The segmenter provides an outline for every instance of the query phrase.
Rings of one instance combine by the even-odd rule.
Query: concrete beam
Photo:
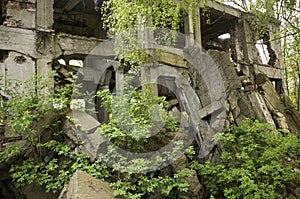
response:
[[[199,115],[202,119],[211,114],[221,109],[222,107],[223,109],[223,105],[220,102],[216,101],[217,102],[212,102],[212,103],[200,109],[198,112]]]
[[[225,5],[214,0],[206,0],[205,5],[216,10],[221,12],[224,13],[228,14],[235,17],[240,18],[242,14],[243,13],[239,10],[229,6]]]
[[[283,79],[284,77],[284,69],[280,68],[276,68],[265,66],[255,64],[254,66],[255,70],[256,70],[267,75],[267,77],[271,78],[272,79]]]
[[[20,29],[3,26],[0,26],[0,42],[1,50],[7,50],[14,51],[27,55],[31,57],[36,58],[37,54],[36,51],[36,41],[35,36],[36,38],[36,34],[34,31],[25,29]]]
[[[79,36],[75,36],[67,34],[60,34],[56,36],[56,40],[60,47],[64,52],[64,55],[80,54],[85,55],[93,55],[106,56],[100,52],[94,50],[94,48],[95,48],[102,43],[102,40],[94,38],[88,38]],[[105,47],[105,46],[100,45],[99,49]],[[108,51],[106,55],[111,55]]]

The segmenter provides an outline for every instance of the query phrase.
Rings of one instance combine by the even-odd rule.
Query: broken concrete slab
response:
[[[72,110],[72,112],[68,113],[68,116],[72,118],[73,118],[74,121],[76,126],[78,126],[82,132],[83,131],[88,132],[88,133],[93,132],[100,126],[100,123],[93,117],[87,113],[83,111],[76,110]]]

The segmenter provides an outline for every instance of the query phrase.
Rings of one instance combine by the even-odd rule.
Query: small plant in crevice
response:
[[[246,119],[243,123],[238,126],[233,126],[226,132],[218,134],[215,139],[221,148],[222,152],[219,158],[214,162],[207,161],[204,165],[195,161],[191,164],[191,168],[195,169],[202,177],[206,187],[212,198],[275,198],[296,198],[289,191],[289,187],[290,183],[300,184],[300,174],[298,170],[300,163],[300,140],[294,135],[288,132],[280,132],[269,125]]]

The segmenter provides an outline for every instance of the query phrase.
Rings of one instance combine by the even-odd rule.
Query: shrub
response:
[[[191,167],[197,170],[202,177],[208,190],[213,197],[232,198],[283,198],[288,196],[287,189],[288,183],[292,181],[300,184],[300,173],[295,168],[299,166],[300,144],[299,138],[288,132],[282,132],[271,126],[247,119],[241,125],[232,127],[226,132],[219,134],[214,138],[221,148],[222,152],[216,162],[212,162],[208,161],[204,164],[200,164],[194,161]]]

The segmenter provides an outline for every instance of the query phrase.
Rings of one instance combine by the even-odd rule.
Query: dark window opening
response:
[[[87,0],[83,1],[79,0],[68,0],[70,1],[55,0],[54,5],[54,22],[53,29],[57,32],[61,32],[69,34],[77,35],[81,36],[101,38],[106,38],[106,31],[102,28],[101,19],[100,11],[96,11],[96,8],[100,6],[95,4],[94,0]]]
[[[3,63],[4,61],[8,56],[8,51],[4,50],[0,50],[0,63]]]
[[[231,61],[237,61],[237,54],[236,49],[235,32],[237,21],[236,17],[219,11],[212,8],[208,9],[210,10],[205,9],[201,9],[201,35],[202,47],[206,50],[212,49],[214,50],[223,51],[227,52],[229,57]]]
[[[0,25],[3,25],[6,18],[6,13],[7,7],[6,9],[7,0],[1,0],[0,3],[0,11],[1,15],[0,20]]]
[[[278,94],[283,94],[284,90],[283,92],[283,87],[282,80],[280,79],[270,79],[270,80],[273,84]]]
[[[170,77],[162,76],[158,78],[158,86],[157,84],[158,94],[160,96],[165,96],[167,101],[169,101],[173,99],[176,99],[176,96],[174,92],[176,92],[176,87],[177,87],[175,83],[175,77]]]

